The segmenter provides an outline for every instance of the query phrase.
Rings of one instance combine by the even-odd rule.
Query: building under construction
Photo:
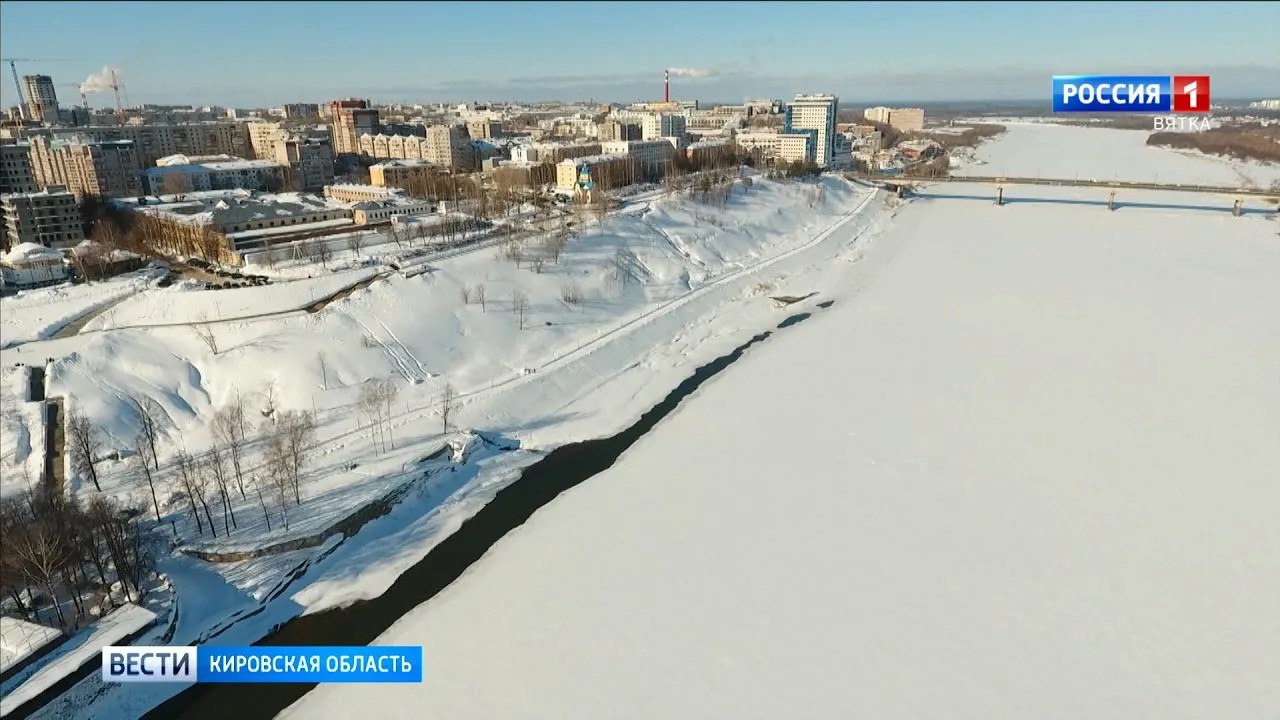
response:
[[[31,119],[43,122],[54,122],[58,120],[59,114],[59,107],[53,80],[49,75],[27,75],[22,78],[28,107]]]

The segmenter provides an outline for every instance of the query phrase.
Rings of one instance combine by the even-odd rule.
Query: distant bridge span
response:
[[[1182,192],[1219,195],[1234,197],[1233,213],[1239,216],[1242,212],[1243,200],[1247,197],[1257,197],[1277,204],[1280,212],[1280,189],[1268,189],[1190,184],[1088,179],[1041,178],[996,176],[959,176],[913,177],[875,175],[848,173],[847,178],[875,183],[893,191],[901,198],[906,189],[923,184],[945,183],[987,184],[996,186],[996,204],[1004,204],[1004,185],[1022,185],[1064,187],[1090,187],[1111,190],[1107,208],[1115,210],[1115,192],[1120,189]]]

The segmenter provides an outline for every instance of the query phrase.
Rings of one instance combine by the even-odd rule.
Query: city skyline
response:
[[[1051,74],[1105,72],[1210,74],[1216,97],[1259,97],[1279,93],[1280,63],[1269,29],[1280,25],[1280,6],[1269,4],[1174,4],[1155,13],[1147,4],[854,4],[815,3],[726,5],[717,3],[605,4],[584,12],[574,5],[404,3],[378,7],[397,20],[391,24],[363,9],[378,32],[352,36],[362,23],[336,24],[331,4],[255,3],[251,23],[238,22],[243,12],[215,2],[178,5],[9,2],[0,9],[0,39],[6,57],[66,60],[18,63],[18,73],[52,75],[62,105],[78,103],[75,85],[106,66],[118,68],[128,103],[259,106],[351,96],[366,97],[378,103],[498,100],[521,101],[584,99],[619,101],[660,98],[663,68],[672,68],[672,98],[735,103],[750,97],[788,97],[798,92],[832,92],[854,106],[861,102],[1020,100],[1047,98]],[[235,37],[193,36],[188,29],[208,26],[220,13],[235,21]],[[94,108],[114,105],[110,92],[88,95]],[[0,84],[4,106],[16,103],[10,78]],[[52,16],[77,17],[77,23],[49,22]]]

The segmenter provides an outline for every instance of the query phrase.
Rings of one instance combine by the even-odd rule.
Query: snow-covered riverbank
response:
[[[444,442],[433,402],[446,379],[463,394],[456,420],[527,448],[468,465],[444,484],[429,483],[408,496],[399,508],[344,542],[221,566],[176,556],[160,564],[174,586],[180,621],[172,642],[191,642],[222,628],[216,642],[252,642],[273,625],[294,615],[377,594],[538,456],[527,452],[623,428],[694,368],[779,319],[769,294],[804,294],[816,287],[805,271],[857,260],[859,243],[869,239],[885,216],[882,197],[838,179],[782,185],[757,178],[749,189],[739,188],[723,209],[689,199],[667,200],[610,218],[604,228],[571,243],[558,264],[535,271],[496,259],[494,250],[443,260],[426,276],[384,280],[312,316],[228,324],[216,357],[186,328],[123,330],[43,343],[40,352],[63,357],[54,363],[51,393],[70,393],[72,406],[92,414],[114,438],[131,438],[136,418],[120,405],[120,391],[151,393],[176,421],[170,453],[181,438],[192,451],[209,442],[209,413],[238,389],[247,392],[267,380],[275,381],[278,407],[317,407],[323,448],[299,509],[290,507],[290,528],[267,530],[255,496],[235,507],[239,528],[228,538],[199,537],[177,504],[170,509],[186,542],[213,550],[279,542],[379,497],[415,473],[416,462]],[[394,448],[375,455],[367,429],[357,431],[352,403],[362,380],[378,376],[396,378],[400,393],[393,411]],[[88,680],[48,711],[139,713],[178,688],[100,688]],[[126,463],[104,463],[104,490],[120,494],[136,491]],[[521,330],[508,302],[515,287],[528,292],[534,308],[531,321]],[[488,307],[461,304],[460,288],[484,282],[488,289]],[[586,301],[571,305],[558,299],[564,284],[579,285]],[[626,256],[626,279],[612,274],[619,256]],[[329,391],[315,360],[324,352]],[[304,569],[285,591],[281,580]]]

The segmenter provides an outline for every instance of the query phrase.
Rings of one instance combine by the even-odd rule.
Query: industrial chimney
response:
[[[664,103],[670,103],[669,92],[669,69],[664,69]]]

